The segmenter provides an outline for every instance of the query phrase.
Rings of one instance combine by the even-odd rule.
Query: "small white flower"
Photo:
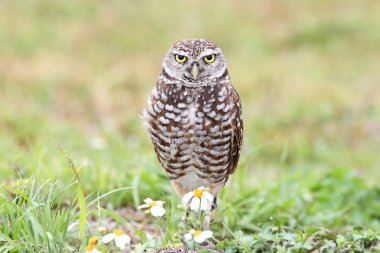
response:
[[[162,217],[165,213],[166,212],[164,208],[163,207],[164,201],[159,201],[161,200],[154,201],[150,198],[147,198],[143,201],[147,204],[140,205],[138,208],[138,209],[147,208],[149,209],[149,211],[153,216],[158,217]]]
[[[205,187],[202,186],[198,188],[191,192],[186,193],[183,198],[182,201],[185,206],[189,206],[191,210],[196,211],[200,210],[205,211],[206,211],[210,210],[214,199],[212,195],[209,192],[205,191]]]
[[[96,237],[92,237],[89,241],[89,245],[84,249],[86,249],[85,253],[101,253],[96,247],[96,246],[98,243],[98,238]]]
[[[204,242],[208,239],[212,237],[213,237],[213,232],[209,230],[204,231],[194,230],[190,230],[188,234],[187,232],[184,236],[184,239],[187,241],[193,240],[197,243],[199,243],[199,244]]]
[[[117,229],[116,229],[111,233],[106,235],[102,238],[102,242],[106,244],[107,243],[112,242],[110,241],[115,240],[115,244],[118,248],[123,249],[124,249],[125,245],[130,243],[131,242],[131,238],[121,230]]]

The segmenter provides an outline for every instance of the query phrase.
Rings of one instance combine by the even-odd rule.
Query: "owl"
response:
[[[148,130],[157,158],[166,171],[168,178],[178,196],[183,197],[186,193],[194,190],[201,186],[208,187],[214,198],[213,208],[215,208],[217,196],[229,177],[236,170],[243,139],[243,131],[242,110],[239,96],[232,85],[228,72],[226,60],[221,49],[211,41],[203,39],[190,39],[177,42],[169,50],[164,57],[162,63],[163,67],[157,83],[148,99],[147,106],[143,113],[144,122]]]

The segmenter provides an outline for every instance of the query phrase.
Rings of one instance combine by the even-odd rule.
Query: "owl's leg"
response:
[[[211,212],[207,212],[205,217],[204,220],[203,225],[204,231],[207,230],[209,230],[210,225],[211,221]]]
[[[203,225],[204,229],[204,230],[208,230],[210,226],[212,218],[212,214],[215,209],[216,209],[217,205],[217,196],[215,196],[212,204],[211,207],[210,211],[207,211],[205,217]]]
[[[211,207],[211,211],[214,211],[217,207],[217,196],[215,196],[213,203]]]

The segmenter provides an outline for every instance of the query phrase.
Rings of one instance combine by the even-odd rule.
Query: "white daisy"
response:
[[[182,199],[183,204],[188,207],[189,206],[191,210],[196,211],[200,210],[205,211],[206,211],[210,210],[214,199],[212,195],[209,192],[205,191],[205,187],[201,186],[193,191],[185,194]]]
[[[92,237],[89,241],[89,245],[84,249],[86,249],[85,253],[101,253],[96,247],[96,246],[98,243],[98,238],[96,237]]]
[[[143,201],[147,204],[140,205],[138,208],[138,209],[147,208],[149,209],[149,211],[153,216],[158,217],[162,217],[165,213],[166,212],[164,208],[163,207],[164,201],[159,201],[161,200],[154,201],[150,198],[147,198]]]
[[[209,230],[204,231],[196,230],[190,230],[188,234],[187,232],[184,236],[184,239],[187,241],[194,240],[195,242],[200,244],[204,242],[208,239],[213,237],[213,232]]]
[[[102,238],[102,242],[106,244],[107,243],[112,242],[110,241],[115,240],[115,244],[118,248],[123,249],[124,249],[125,245],[130,243],[131,242],[131,238],[121,230],[117,229],[116,229],[111,233],[106,235]]]

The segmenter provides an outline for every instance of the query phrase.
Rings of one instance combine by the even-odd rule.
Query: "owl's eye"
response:
[[[206,56],[203,58],[206,63],[211,63],[215,61],[215,54],[211,54],[211,55]]]
[[[185,56],[176,54],[175,56],[175,60],[179,63],[184,63],[187,59],[187,57]]]

